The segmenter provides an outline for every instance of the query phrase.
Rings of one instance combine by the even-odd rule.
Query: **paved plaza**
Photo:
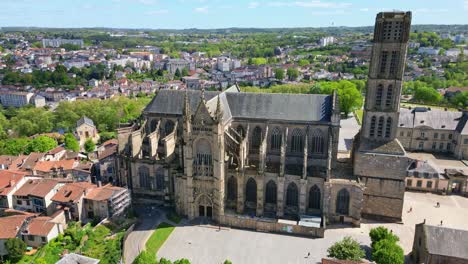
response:
[[[357,121],[353,114],[349,114],[351,115],[346,119],[341,119],[340,123],[341,129],[340,127],[339,139],[338,150],[341,152],[347,152],[351,151],[352,145],[353,140],[355,135],[359,132],[360,128],[360,126]]]
[[[427,224],[438,225],[442,219],[444,226],[462,229],[468,229],[468,199],[460,196],[444,196],[431,194],[406,192],[405,199],[403,224],[363,223],[360,228],[340,228],[326,230],[325,238],[313,239],[235,229],[224,228],[220,231],[216,228],[205,226],[183,226],[177,227],[158,253],[158,257],[163,257],[173,260],[183,258],[190,259],[193,264],[220,264],[227,258],[235,264],[252,263],[319,263],[322,257],[326,257],[326,250],[330,245],[348,235],[352,236],[364,246],[370,246],[370,240],[367,234],[371,228],[381,225],[388,227],[400,237],[402,246],[407,255],[411,250],[414,234],[414,225],[421,222],[425,219]],[[435,207],[436,202],[440,202],[440,208]],[[311,257],[306,258],[307,252],[311,252]],[[408,212],[411,206],[413,212]]]

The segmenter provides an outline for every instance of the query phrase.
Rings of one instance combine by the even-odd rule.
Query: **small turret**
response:
[[[222,120],[223,116],[223,111],[222,106],[220,101],[220,97],[218,94],[217,100],[217,104],[215,113],[215,117],[214,117],[219,123]]]
[[[185,121],[189,121],[191,118],[191,112],[190,105],[188,97],[188,93],[186,89],[184,99],[184,107],[183,111],[184,115],[184,119]]]

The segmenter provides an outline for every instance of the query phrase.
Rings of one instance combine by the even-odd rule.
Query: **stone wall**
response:
[[[247,229],[264,232],[278,233],[285,234],[302,236],[311,237],[316,237],[323,238],[324,236],[325,229],[321,228],[309,227],[297,225],[282,223],[278,223],[277,220],[271,219],[254,218],[250,218],[246,216],[232,215],[225,215],[221,217],[220,224],[225,225],[236,228]]]

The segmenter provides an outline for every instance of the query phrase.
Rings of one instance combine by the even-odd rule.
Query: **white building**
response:
[[[440,48],[428,47],[420,47],[418,50],[418,54],[434,55],[438,55],[440,51]]]
[[[44,48],[48,47],[52,47],[57,48],[65,44],[77,45],[78,46],[81,48],[85,47],[84,46],[84,43],[82,39],[62,39],[58,38],[60,39],[43,39],[42,42]]]
[[[0,102],[5,108],[10,107],[21,107],[31,103],[31,98],[35,95],[32,93],[27,92],[9,91],[4,91],[0,92]]]
[[[457,57],[461,54],[461,50],[458,48],[450,48],[452,49],[448,49],[446,52],[446,56]]]
[[[326,37],[322,38],[320,40],[320,46],[324,47],[330,45],[331,45],[335,42],[335,38],[331,36]]]

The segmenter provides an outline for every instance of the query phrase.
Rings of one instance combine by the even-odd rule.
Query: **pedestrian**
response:
[[[412,208],[411,206],[408,212],[411,213],[412,212]]]
[[[440,207],[440,203],[438,201],[437,203],[437,207],[439,208]]]
[[[307,258],[310,257],[310,252],[308,252]]]
[[[441,227],[443,225],[443,221],[441,219],[440,224]]]

